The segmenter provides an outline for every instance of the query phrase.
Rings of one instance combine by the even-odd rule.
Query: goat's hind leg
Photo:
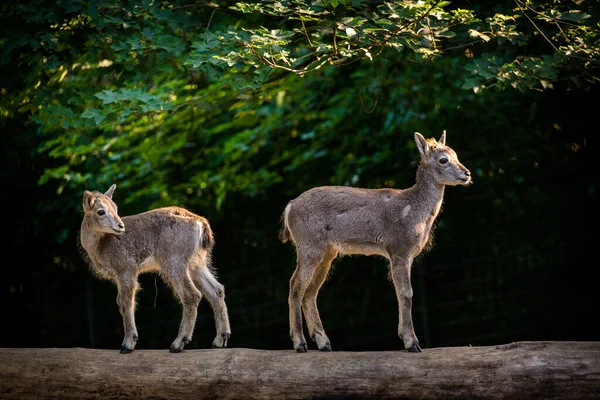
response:
[[[200,292],[193,283],[187,269],[176,275],[170,274],[165,276],[183,306],[182,318],[178,335],[170,347],[170,352],[175,353],[181,352],[186,344],[191,341],[197,317],[197,309],[202,296]]]
[[[292,340],[294,348],[297,352],[303,353],[308,351],[308,347],[303,333],[302,314],[302,305],[305,292],[311,281],[315,270],[324,257],[325,249],[318,249],[307,247],[297,247],[297,267],[290,280],[290,289],[288,302],[289,306],[290,328],[290,336]]]
[[[305,292],[303,300],[303,311],[309,333],[312,340],[316,343],[320,351],[331,351],[331,346],[330,341],[325,332],[319,313],[317,305],[317,297],[320,289],[326,279],[332,263],[338,253],[332,246],[329,246],[325,254],[323,259],[317,267],[314,273],[311,281]]]
[[[207,298],[213,310],[217,334],[211,345],[216,348],[227,347],[227,342],[231,334],[227,308],[224,298],[225,298],[224,286],[218,282],[216,278],[206,265],[201,265],[194,269],[192,273],[194,278],[194,282],[203,295]]]
[[[123,276],[116,280],[116,282],[118,288],[117,303],[119,307],[120,314],[122,315],[124,328],[124,339],[122,343],[120,352],[121,354],[130,353],[134,350],[138,337],[134,314],[135,310],[135,295],[138,288],[137,276]]]

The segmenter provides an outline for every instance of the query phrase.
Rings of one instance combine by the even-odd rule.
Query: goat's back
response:
[[[404,191],[395,189],[369,189],[341,186],[322,186],[307,190],[289,203],[284,214],[284,222],[295,242],[308,242],[317,241],[326,243],[337,242],[353,243],[364,242],[380,242],[383,236],[390,225],[390,220],[404,204],[403,195]]]
[[[146,242],[150,247],[154,243],[158,247],[162,245],[168,246],[174,251],[178,249],[202,248],[209,250],[214,246],[214,235],[207,219],[183,208],[174,206],[170,206],[147,211],[139,214],[128,216],[122,218],[126,228],[125,233],[120,237],[126,241],[134,241],[139,244]]]

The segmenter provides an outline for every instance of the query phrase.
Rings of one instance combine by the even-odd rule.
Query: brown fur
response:
[[[390,260],[390,274],[395,287],[399,304],[399,323],[398,332],[407,350],[418,352],[420,347],[414,331],[411,313],[413,292],[410,280],[412,262],[430,242],[431,230],[442,204],[445,185],[465,185],[471,183],[470,172],[459,162],[455,152],[445,144],[445,130],[439,141],[432,139],[426,140],[420,133],[415,133],[415,140],[421,157],[415,185],[408,189],[368,189],[339,186],[323,186],[308,190],[289,202],[282,216],[283,226],[279,235],[283,243],[291,239],[296,247],[297,259],[296,269],[290,281],[289,307],[290,317],[290,335],[295,349],[299,352],[308,351],[301,324],[303,314],[311,337],[320,350],[331,350],[330,342],[325,333],[316,304],[317,295],[330,270],[331,262],[340,254],[380,255]]]
[[[116,185],[112,185],[106,193],[84,191],[83,198],[84,215],[80,233],[80,242],[92,271],[96,276],[113,281],[118,287],[117,301],[124,323],[125,335],[121,350],[122,354],[133,351],[138,337],[134,318],[135,304],[135,294],[139,287],[137,278],[140,273],[153,271],[159,273],[164,281],[170,286],[183,307],[183,314],[178,336],[171,346],[171,352],[179,352],[191,340],[197,316],[197,308],[203,294],[207,297],[214,311],[217,335],[213,343],[213,347],[225,347],[230,334],[230,330],[227,309],[224,299],[224,287],[217,281],[211,266],[211,253],[214,243],[213,231],[206,219],[180,207],[165,207],[126,217],[120,218],[117,207],[112,198]]]

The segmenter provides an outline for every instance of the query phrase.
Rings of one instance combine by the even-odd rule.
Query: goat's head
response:
[[[113,184],[104,194],[98,192],[84,191],[83,196],[83,209],[86,217],[93,222],[95,231],[119,235],[125,231],[124,225],[118,214],[118,210],[117,206],[111,198],[117,185]]]
[[[421,163],[425,164],[431,172],[433,177],[438,184],[445,185],[467,185],[472,183],[471,174],[467,168],[459,162],[457,155],[454,150],[446,145],[446,131],[445,130],[439,140],[431,139],[426,139],[419,133],[415,131],[415,140],[421,156]]]

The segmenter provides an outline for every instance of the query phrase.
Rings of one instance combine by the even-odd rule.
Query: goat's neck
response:
[[[80,236],[81,243],[84,248],[91,256],[96,250],[98,243],[101,238],[105,234],[101,232],[98,232],[91,226],[92,224],[87,217],[84,217],[81,227]]]
[[[417,170],[416,181],[415,185],[410,189],[414,195],[415,202],[414,206],[418,209],[422,210],[423,214],[429,215],[435,218],[439,212],[443,199],[445,185],[437,183],[429,169],[425,166],[421,164]]]

